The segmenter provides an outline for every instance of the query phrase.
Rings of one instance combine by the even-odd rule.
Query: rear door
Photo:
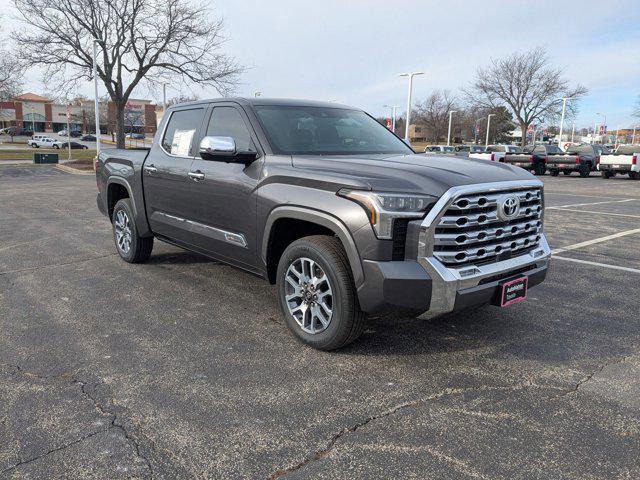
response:
[[[253,270],[257,264],[256,231],[256,208],[257,200],[255,189],[261,174],[263,160],[262,156],[249,164],[228,162],[217,160],[203,160],[197,152],[191,167],[192,174],[199,175],[190,180],[189,219],[193,222],[194,240],[200,248],[231,263]],[[237,104],[230,102],[214,103],[207,115],[207,119],[202,136],[221,136],[234,138],[237,151],[252,151],[261,153],[258,141],[244,110]]]
[[[144,164],[142,173],[147,215],[153,232],[177,241],[189,244],[193,243],[186,218],[193,196],[192,189],[193,185],[189,180],[188,174],[194,157],[195,141],[205,116],[205,105],[174,110],[150,152]]]

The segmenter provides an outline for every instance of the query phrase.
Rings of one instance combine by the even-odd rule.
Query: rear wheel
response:
[[[591,165],[590,163],[586,163],[582,165],[581,164],[579,172],[580,176],[580,177],[584,178],[589,176],[591,171]]]
[[[140,237],[137,231],[130,199],[126,198],[118,201],[115,206],[113,211],[112,220],[114,239],[118,253],[123,260],[130,263],[143,263],[150,257],[153,247],[153,237]]]
[[[360,310],[348,260],[341,243],[337,238],[328,236],[310,236],[295,241],[288,246],[280,258],[277,273],[277,287],[280,305],[287,326],[300,341],[314,348],[325,350],[333,350],[351,343],[361,335],[366,321],[366,314]]]
[[[640,179],[640,174],[637,172],[629,172],[629,174],[628,174],[630,179],[635,180]]]
[[[559,170],[555,169],[553,169],[549,171],[550,175],[555,177],[559,175]]]
[[[563,174],[569,176],[567,175],[571,175],[571,171],[563,171]]]
[[[535,175],[539,175],[540,176],[545,174],[546,170],[546,168],[544,164],[542,163],[537,163],[534,168],[534,171]]]
[[[612,177],[612,173],[608,171],[601,171],[601,175],[604,179],[608,179]]]

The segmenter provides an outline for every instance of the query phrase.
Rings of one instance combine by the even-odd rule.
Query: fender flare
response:
[[[106,210],[108,213],[109,200],[108,193],[110,184],[118,184],[124,186],[128,193],[133,209],[134,217],[137,218],[138,214],[132,188],[127,180],[121,177],[115,176],[110,176],[107,181],[107,194],[105,199],[106,205]]]
[[[334,232],[341,242],[347,255],[356,287],[359,287],[364,281],[364,273],[360,256],[354,241],[347,227],[337,218],[329,214],[308,208],[293,206],[283,206],[274,208],[269,215],[265,224],[261,250],[261,258],[266,265],[271,236],[272,228],[275,222],[280,219],[287,218],[302,220],[318,224]]]

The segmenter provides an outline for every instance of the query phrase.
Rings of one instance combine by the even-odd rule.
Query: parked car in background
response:
[[[517,166],[533,172],[535,175],[545,175],[547,167],[547,158],[549,154],[559,153],[563,153],[561,149],[555,145],[541,144],[537,145],[529,145],[524,147],[520,153],[507,152],[500,160],[501,162]]]
[[[77,142],[62,142],[54,144],[53,148],[58,149],[68,149],[70,144],[70,149],[88,149],[88,146],[81,144]]]
[[[599,157],[602,150],[599,145],[583,144],[581,145],[573,145],[567,148],[567,152],[563,152],[557,147],[558,152],[550,152],[547,156],[547,168],[551,176],[557,176],[561,172],[565,175],[569,175],[573,172],[578,172],[581,177],[588,177],[591,171],[596,170]]]
[[[395,309],[439,313],[488,304],[504,307],[526,298],[528,289],[544,281],[551,253],[543,232],[543,184],[524,170],[494,163],[440,155],[418,155],[385,127],[361,110],[326,102],[224,98],[171,106],[164,115],[150,150],[105,149],[96,162],[99,210],[110,219],[116,251],[125,262],[140,263],[150,258],[154,237],[252,272],[276,284],[275,292],[287,327],[303,343],[326,351],[339,348],[355,340],[365,329],[366,315]],[[514,317],[541,300],[531,299]],[[263,289],[248,289],[247,295],[260,295]]]
[[[9,130],[9,127],[5,128],[0,129],[0,135],[8,134]]]
[[[441,145],[432,145],[425,147],[424,153],[437,153],[453,154],[457,153],[455,147],[451,146]]]
[[[600,156],[597,168],[600,170],[602,178],[610,178],[618,174],[627,174],[632,179],[640,179],[640,166],[638,162],[640,155],[640,145],[620,145],[615,151],[615,153],[609,154],[603,153]]]
[[[7,130],[7,134],[13,136],[29,136],[29,137],[33,136],[34,132],[31,130],[21,127],[17,127],[13,126],[15,127],[9,127]]]
[[[34,135],[27,143],[30,147],[37,148],[60,148],[62,142],[46,135]]]
[[[83,135],[81,138],[82,141],[96,141],[96,136],[92,134],[86,134],[87,135]]]
[[[504,157],[506,153],[522,153],[522,148],[518,146],[512,145],[490,145],[481,152],[475,152],[469,154],[469,158],[473,158],[485,160],[496,161],[500,161]]]
[[[144,139],[146,138],[145,134],[141,133],[127,133],[125,136],[125,138],[136,139]]]
[[[469,154],[474,153],[480,153],[485,151],[485,147],[481,145],[459,145],[454,148],[458,152],[468,152]]]

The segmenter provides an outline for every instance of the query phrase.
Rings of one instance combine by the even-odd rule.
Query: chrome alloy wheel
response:
[[[303,257],[292,262],[285,273],[285,298],[290,313],[304,332],[311,334],[317,334],[325,330],[329,325],[332,319],[333,299],[332,290],[328,277],[321,267],[313,260]]]
[[[126,255],[128,254],[131,248],[132,238],[132,232],[129,218],[126,212],[122,210],[118,210],[116,213],[114,223],[116,240],[119,250]]]

